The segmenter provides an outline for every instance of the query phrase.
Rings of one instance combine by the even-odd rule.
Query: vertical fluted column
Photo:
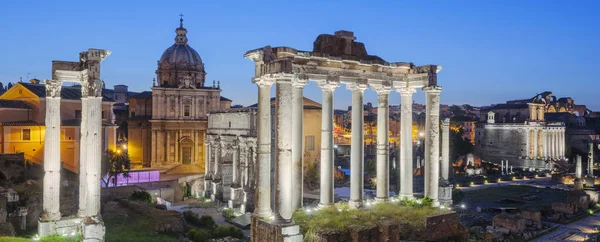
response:
[[[333,118],[334,118],[333,114],[334,110],[333,106],[334,100],[334,91],[339,85],[339,80],[335,77],[330,77],[326,80],[317,82],[317,85],[322,89],[322,109],[321,140],[320,169],[320,201],[319,205],[324,206],[328,206],[334,204],[334,155]]]
[[[546,129],[541,129],[542,135],[542,155],[543,159],[547,159],[547,142]]]
[[[270,170],[271,164],[271,115],[270,90],[274,80],[264,79],[254,79],[253,81],[258,87],[258,117],[257,126],[258,130],[257,134],[257,145],[258,153],[256,185],[256,197],[254,214],[263,218],[267,218],[271,216],[272,212],[270,203],[271,191],[271,184],[270,186],[271,174]]]
[[[531,145],[530,130],[527,128],[525,128],[526,136],[526,144],[525,155],[525,159],[529,159],[530,157],[530,147],[532,144]]]
[[[231,188],[238,188],[240,185],[240,175],[241,175],[239,170],[240,166],[239,150],[239,146],[235,143],[232,148],[233,149],[232,154],[233,165],[232,166],[232,181]]]
[[[224,144],[219,140],[217,140],[214,146],[214,154],[213,159],[214,157],[213,166],[213,182],[220,182],[222,173],[221,169],[220,164],[221,155],[223,154],[223,148],[225,148],[225,144]]]
[[[78,200],[79,207],[78,212],[78,216],[82,217],[85,216],[86,205],[87,201],[86,197],[87,193],[86,183],[87,170],[86,166],[87,160],[87,141],[86,143],[88,133],[87,132],[87,108],[82,108],[81,111],[80,136],[79,171],[79,193]],[[82,95],[82,107],[87,106],[87,97]]]
[[[102,152],[101,150],[102,140],[102,82],[98,79],[94,80],[90,79],[88,83],[82,83],[82,89],[87,89],[87,104],[82,108],[87,108],[87,122],[83,125],[87,125],[87,134],[88,132],[86,143],[87,161],[86,165],[87,175],[87,185],[86,183],[87,193],[86,216],[92,217],[100,215],[100,198],[101,160]]]
[[[439,118],[440,112],[439,113],[441,87],[433,86],[422,88],[426,94],[426,110],[425,145],[425,190],[424,195],[433,199],[435,204],[439,203],[438,198],[439,176],[440,171],[439,168],[439,142],[440,122]]]
[[[564,158],[566,155],[566,134],[565,129],[564,127],[560,129],[560,141],[561,139],[560,148],[561,150],[560,154],[560,158]]]
[[[412,97],[415,92],[415,88],[401,88],[397,90],[401,96],[401,115],[400,148],[400,161],[399,178],[401,182],[400,189],[400,197],[405,198],[413,198],[413,159],[412,136]],[[419,166],[421,161],[417,160]]]
[[[62,82],[53,80],[45,80],[46,94],[45,134],[44,141],[44,171],[43,194],[43,206],[42,221],[51,221],[58,220],[61,218],[60,207],[60,193],[61,179],[60,172],[61,168],[60,151],[60,137],[61,121],[60,116],[61,88]]]
[[[276,138],[277,146],[275,173],[276,188],[275,193],[276,219],[281,223],[286,223],[291,221],[292,217],[292,167],[293,163],[292,156],[292,98],[292,79],[278,79],[276,85]]]
[[[205,142],[205,148],[206,152],[205,157],[205,180],[212,180],[212,176],[211,157],[211,151],[212,149],[210,141],[207,139]]]
[[[576,160],[576,169],[575,176],[576,174],[576,179],[581,179],[582,175],[582,165],[581,156],[579,155],[577,155]]]
[[[538,139],[537,140],[538,135],[537,134],[538,130],[537,129],[533,129],[533,152],[532,159],[537,159]]]
[[[593,152],[594,146],[593,142],[590,141],[590,142],[588,146],[588,177],[592,177],[594,176],[593,171],[594,157]]]
[[[303,206],[303,169],[304,165],[303,154],[303,137],[304,139],[303,124],[304,106],[303,87],[307,84],[308,80],[304,78],[294,78],[292,81],[292,145],[292,162],[293,160],[292,169],[292,210],[297,210]]]
[[[556,157],[556,149],[555,134],[554,129],[550,129],[548,134],[549,136],[550,146],[549,144],[550,154],[550,158],[555,159]]]
[[[369,87],[367,86],[366,81],[362,83],[357,83],[347,84],[347,88],[351,90],[352,94],[351,139],[351,152],[350,177],[351,181],[350,188],[350,195],[349,206],[355,208],[363,207],[364,173],[364,106],[363,108],[364,90]]]
[[[376,200],[384,201],[389,198],[389,122],[389,94],[392,89],[392,85],[389,81],[382,84],[372,85],[373,89],[377,92],[378,96],[377,121],[377,143],[376,188]]]
[[[442,178],[446,181],[448,181],[449,177],[449,169],[450,165],[449,158],[449,132],[450,120],[451,119],[447,118],[442,122],[442,151],[441,174]]]

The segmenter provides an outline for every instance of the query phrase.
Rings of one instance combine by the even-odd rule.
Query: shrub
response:
[[[199,229],[201,230],[192,229],[188,231],[187,236],[189,239],[195,242],[206,242],[210,240],[211,238],[211,237],[210,233],[205,230]]]
[[[197,225],[204,228],[213,228],[217,225],[216,224],[214,220],[211,216],[207,215],[205,215],[199,218]]]
[[[148,192],[139,190],[141,191],[135,191],[130,195],[129,199],[135,201],[140,201],[149,203],[153,203],[153,201],[152,197]]]
[[[234,212],[232,209],[224,209],[222,212],[222,216],[226,218],[226,219],[230,219],[234,217],[235,217]]]
[[[185,221],[191,224],[196,225],[199,223],[199,219],[197,214],[192,211],[188,210],[183,213],[183,218],[184,216]]]
[[[217,226],[213,231],[213,238],[218,238],[231,237],[240,239],[244,238],[244,235],[242,230],[236,227],[230,226]]]
[[[485,180],[483,176],[476,176],[478,177],[474,177],[472,180],[473,184],[475,184],[479,185],[484,184],[484,182]]]

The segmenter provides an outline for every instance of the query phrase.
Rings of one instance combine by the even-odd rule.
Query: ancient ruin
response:
[[[377,56],[367,54],[364,44],[356,41],[353,33],[348,31],[337,31],[334,35],[322,34],[316,38],[312,52],[302,51],[288,47],[265,47],[249,51],[243,56],[255,62],[255,75],[252,80],[258,87],[258,149],[257,196],[251,231],[252,241],[301,241],[302,236],[292,220],[292,212],[300,207],[300,203],[294,201],[303,198],[301,185],[295,182],[302,173],[302,156],[297,148],[302,144],[302,128],[301,110],[303,88],[310,80],[315,81],[322,90],[322,101],[321,182],[320,206],[330,206],[334,203],[333,170],[333,91],[342,83],[352,92],[351,184],[350,206],[357,209],[363,206],[364,141],[363,118],[363,93],[369,86],[378,93],[378,101],[377,164],[377,200],[384,201],[389,198],[389,175],[387,169],[389,162],[388,116],[389,94],[393,89],[400,93],[403,104],[412,104],[412,94],[420,87],[426,94],[427,103],[426,107],[425,196],[430,197],[439,205],[440,149],[440,127],[439,112],[441,87],[437,85],[437,74],[442,68],[436,65],[417,66],[412,63],[400,62],[389,63]],[[401,197],[413,198],[412,171],[412,145],[411,136],[412,110],[410,105],[403,105],[402,112],[400,177],[401,181]],[[271,142],[271,125],[270,88],[276,83],[275,188],[270,186]],[[271,190],[275,191],[275,206],[272,211],[270,203]]]
[[[89,49],[80,53],[80,62],[53,61],[53,68],[52,80],[46,80],[46,127],[44,153],[43,212],[38,225],[38,232],[40,236],[57,234],[72,236],[81,231],[84,241],[103,241],[105,230],[100,214],[101,149],[102,145],[101,138],[102,82],[100,78],[100,64],[111,52],[107,50]],[[80,168],[79,173],[79,212],[77,217],[71,218],[62,218],[59,210],[60,206],[60,192],[61,180],[60,175],[61,167],[60,140],[60,110],[61,88],[63,82],[73,82],[81,84],[82,103]]]

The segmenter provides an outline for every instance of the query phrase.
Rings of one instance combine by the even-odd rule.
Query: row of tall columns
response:
[[[364,91],[369,86],[365,83],[354,83],[352,84],[346,84],[347,88],[352,91],[352,95],[351,130],[352,130],[351,137],[351,145],[350,178],[351,182],[350,187],[350,195],[349,206],[355,208],[359,208],[363,206],[364,174],[364,110],[363,106],[364,100]]]
[[[417,91],[413,88],[401,88],[397,90],[401,96],[401,115],[400,148],[400,167],[399,171],[400,185],[400,198],[413,198],[413,159],[412,136],[412,95]]]
[[[440,111],[439,113],[441,87],[433,86],[423,88],[426,95],[426,114],[425,137],[425,144],[426,148],[425,153],[425,186],[424,195],[434,200],[435,204],[439,203],[438,198],[440,166],[439,160],[440,156],[439,141],[440,119],[439,121]]]
[[[565,157],[565,144],[566,144],[564,128],[558,129],[533,129],[529,131],[526,140],[526,150],[527,152],[526,157],[530,159],[544,158],[549,159],[559,159]]]
[[[333,123],[333,114],[334,110],[333,105],[334,90],[339,86],[339,80],[328,80],[317,82],[322,91],[322,122],[321,127],[322,131],[321,138],[321,153],[320,157],[321,161],[320,168],[321,173],[320,178],[320,206],[328,206],[334,203],[334,152]]]

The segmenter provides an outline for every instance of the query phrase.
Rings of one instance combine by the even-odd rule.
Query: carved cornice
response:
[[[44,83],[45,83],[46,93],[46,97],[55,98],[59,98],[61,97],[61,93],[62,81],[56,80],[45,80]]]
[[[374,83],[370,85],[373,90],[377,92],[378,95],[388,95],[393,88],[392,83],[391,81],[385,81],[382,83]]]
[[[399,95],[408,95],[412,96],[416,91],[416,88],[410,87],[401,87],[395,90],[399,93],[401,94]]]
[[[324,91],[333,91],[340,85],[339,78],[336,82],[336,80],[331,80],[319,80],[316,82],[318,87],[319,87]]]

